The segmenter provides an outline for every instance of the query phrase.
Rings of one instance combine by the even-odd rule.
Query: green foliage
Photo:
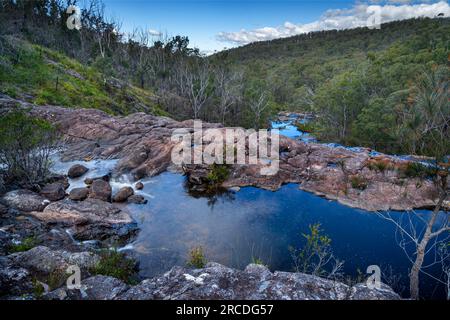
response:
[[[302,235],[306,242],[302,248],[298,249],[291,247],[289,249],[294,262],[296,272],[299,272],[311,274],[319,276],[337,276],[343,263],[334,258],[331,247],[331,240],[327,235],[323,233],[320,223],[309,225],[309,233],[303,233]],[[331,266],[331,271],[327,270]],[[334,265],[329,265],[334,262]]]
[[[389,164],[384,161],[372,161],[367,164],[367,167],[371,170],[382,172],[383,172],[392,168]]]
[[[8,36],[0,36],[0,44],[10,49],[8,54],[0,54],[0,91],[18,98],[24,99],[39,105],[56,105],[80,108],[96,108],[111,114],[124,115],[139,111],[152,113],[158,115],[168,115],[156,103],[155,95],[147,90],[140,89],[116,79],[109,78],[95,68],[86,66],[75,60],[70,58],[59,52],[37,45],[31,45],[27,42]]]
[[[37,237],[31,236],[24,239],[19,243],[10,245],[9,249],[8,250],[9,253],[14,253],[27,251],[33,248],[38,245],[38,242],[36,238]]]
[[[360,190],[364,190],[367,188],[368,184],[368,183],[367,179],[359,175],[354,175],[350,177],[350,181],[352,188]]]
[[[435,168],[428,166],[422,164],[417,162],[408,162],[406,166],[401,168],[400,169],[400,174],[405,177],[412,178],[420,178],[425,179],[423,178],[433,177],[436,175],[437,171]]]
[[[103,250],[100,254],[100,260],[97,265],[90,270],[91,273],[95,275],[99,274],[101,275],[110,276],[121,280],[127,283],[132,284],[136,283],[136,279],[135,261],[132,260],[126,257],[124,253],[119,252],[115,249],[113,250]]]
[[[192,249],[189,253],[189,258],[186,264],[190,267],[196,268],[198,269],[203,268],[207,265],[207,260],[204,254],[203,248],[200,246]]]
[[[448,43],[450,39],[450,18],[440,19],[413,19],[388,23],[378,30],[363,28],[341,31],[327,31],[256,43],[222,52],[212,56],[211,60],[225,61],[245,70],[246,84],[257,81],[274,86],[268,99],[276,102],[266,114],[274,114],[278,108],[294,111],[313,111],[319,116],[314,123],[314,135],[322,140],[370,147],[382,152],[436,156],[450,153],[448,97]],[[438,124],[437,128],[426,124]]]
[[[0,162],[4,167],[5,182],[21,185],[32,185],[39,182],[47,176],[49,172],[50,160],[50,154],[56,147],[58,136],[58,132],[48,121],[38,118],[29,115],[22,110],[15,110],[0,117]]]
[[[263,266],[267,266],[261,258],[256,257],[252,256],[252,262],[250,263]]]
[[[211,185],[219,185],[227,179],[229,175],[229,169],[227,165],[223,164],[216,164],[214,163],[211,167],[209,172],[206,178],[208,178],[207,179]]]
[[[45,288],[44,287],[37,279],[33,279],[32,281],[33,289],[33,296],[38,299],[42,297],[43,296],[45,292]]]
[[[303,132],[310,133],[314,133],[315,131],[315,129],[314,122],[310,122],[302,123],[299,122],[295,124],[298,129],[299,130]]]

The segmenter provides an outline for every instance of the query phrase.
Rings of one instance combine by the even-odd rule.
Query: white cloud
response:
[[[434,3],[406,4],[414,1],[410,0],[389,0],[390,3],[404,3],[400,5],[388,4],[382,5],[356,4],[350,9],[336,9],[326,11],[319,20],[305,24],[295,24],[287,21],[282,26],[274,27],[267,27],[251,30],[242,29],[236,32],[221,32],[215,37],[220,41],[240,45],[246,44],[257,41],[271,40],[273,39],[292,36],[304,33],[323,30],[342,29],[348,29],[365,26],[369,26],[373,22],[372,18],[375,12],[379,12],[380,22],[384,23],[396,20],[402,20],[417,17],[435,17],[442,12],[446,17],[450,16],[450,5],[445,1]]]
[[[161,36],[162,34],[161,32],[156,30],[150,29],[148,31],[149,35],[156,36]]]

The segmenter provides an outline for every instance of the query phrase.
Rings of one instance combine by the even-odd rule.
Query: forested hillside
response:
[[[0,92],[39,104],[54,104],[72,107],[93,107],[115,114],[127,114],[138,111],[169,115],[176,119],[200,118],[207,121],[258,128],[267,127],[269,119],[281,110],[312,111],[318,118],[305,129],[312,130],[321,140],[372,147],[380,151],[431,155],[450,153],[448,143],[435,144],[449,136],[448,71],[450,18],[414,19],[385,24],[379,29],[358,28],[350,30],[317,32],[273,41],[255,43],[204,58],[197,49],[189,47],[189,38],[182,36],[163,36],[156,39],[143,29],[126,32],[121,31],[118,23],[105,16],[104,6],[97,0],[87,1],[81,12],[82,28],[70,30],[66,24],[69,15],[65,9],[74,2],[70,0],[0,0]]]
[[[380,30],[364,28],[342,31],[319,32],[271,41],[255,43],[216,54],[213,59],[245,71],[247,85],[252,83],[265,87],[275,108],[297,111],[314,111],[319,118],[306,129],[313,130],[321,139],[349,144],[373,147],[381,151],[394,152],[433,154],[437,146],[432,143],[436,135],[449,135],[448,72],[448,62],[450,42],[450,18],[434,19],[415,19],[383,24]],[[433,128],[440,128],[438,132],[431,132]],[[449,153],[448,143],[444,148]]]

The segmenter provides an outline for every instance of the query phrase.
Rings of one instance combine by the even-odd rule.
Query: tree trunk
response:
[[[419,298],[419,275],[424,259],[424,255],[425,251],[423,248],[419,248],[421,249],[418,249],[416,259],[414,264],[411,270],[410,277],[410,295],[411,299],[416,300],[420,299]],[[421,246],[425,239],[425,238],[421,241]],[[428,241],[427,239],[426,243],[427,245]]]
[[[427,246],[429,242],[433,237],[437,236],[436,233],[432,234],[432,230],[439,213],[441,207],[443,202],[446,197],[445,188],[441,193],[439,200],[433,211],[431,218],[428,222],[427,227],[424,234],[422,239],[417,246],[417,250],[416,259],[410,273],[410,293],[411,299],[418,300],[419,298],[419,274],[422,267]]]

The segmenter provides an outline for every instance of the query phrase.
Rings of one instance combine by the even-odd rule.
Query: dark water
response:
[[[344,272],[349,275],[356,276],[359,270],[365,273],[367,266],[377,264],[385,274],[402,274],[403,278],[398,289],[408,284],[406,276],[410,265],[403,251],[396,245],[395,232],[393,225],[375,214],[347,207],[333,201],[329,201],[298,189],[298,185],[290,184],[283,187],[278,192],[273,192],[250,187],[212,199],[206,198],[195,198],[189,195],[185,187],[185,177],[174,173],[164,173],[145,182],[144,192],[151,197],[146,206],[133,205],[129,207],[142,230],[133,246],[140,259],[141,275],[148,277],[167,271],[172,265],[184,265],[190,248],[202,245],[208,259],[236,268],[243,268],[254,259],[260,259],[273,270],[293,271],[293,265],[288,246],[301,247],[304,243],[301,234],[308,232],[308,225],[320,222],[323,230],[332,240],[332,246],[334,254],[345,261]],[[422,274],[422,293],[428,297],[442,297],[444,288],[435,289],[437,282]],[[440,277],[437,270],[427,270]],[[403,213],[393,213],[393,217],[398,217]],[[422,215],[426,216],[428,212],[422,211]]]

